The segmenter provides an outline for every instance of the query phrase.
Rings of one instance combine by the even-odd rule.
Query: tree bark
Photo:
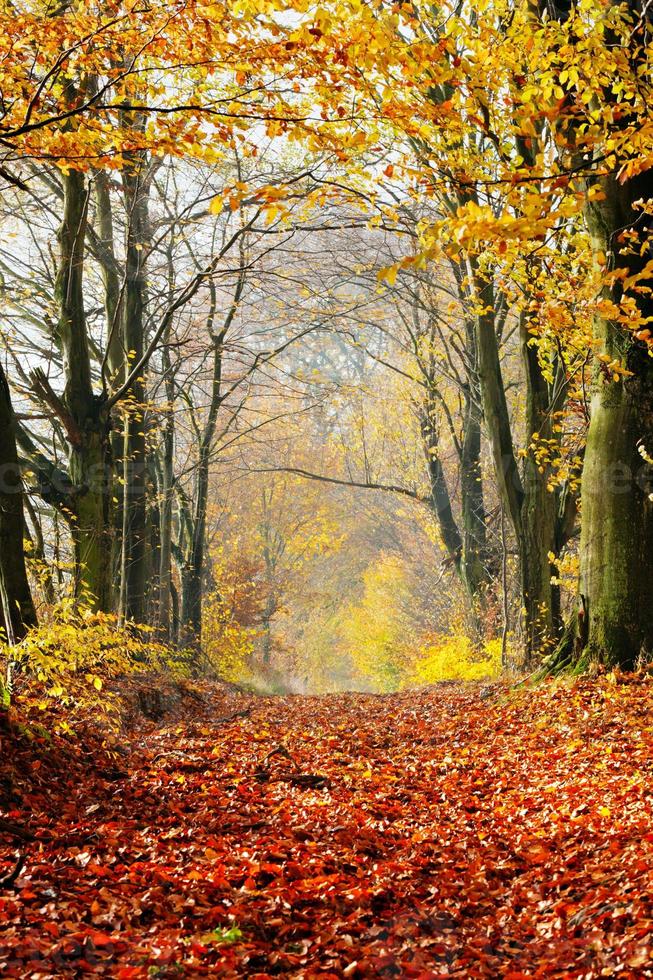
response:
[[[557,554],[557,497],[548,489],[546,474],[540,471],[532,453],[528,452],[524,463],[523,480],[524,495],[521,510],[521,581],[526,649],[539,654],[546,653],[557,640],[560,627],[560,602],[558,589],[550,583],[554,572],[550,556]],[[552,410],[552,397],[548,383],[543,376],[536,349],[530,342],[526,319],[522,316],[521,329],[522,357],[526,379],[526,437],[531,441],[536,432],[541,439],[549,440],[553,439]]]
[[[173,634],[172,621],[172,528],[173,506],[174,452],[174,417],[172,411],[174,393],[171,380],[166,387],[169,404],[169,408],[164,422],[159,476],[160,540],[158,598],[158,626],[164,639],[172,639]],[[164,361],[164,370],[169,371],[169,365]]]
[[[653,654],[653,603],[649,592],[653,573],[653,514],[651,465],[642,460],[640,444],[649,458],[653,452],[653,361],[648,347],[626,326],[601,313],[595,315],[594,334],[600,345],[598,353],[623,365],[632,374],[620,377],[597,361],[593,383],[590,421],[582,480],[581,567],[578,617],[571,624],[551,668],[571,662],[577,671],[594,662],[629,669]],[[618,270],[638,280],[632,294],[643,324],[650,325],[653,309],[651,297],[653,279],[648,269],[653,222],[650,210],[653,193],[653,171],[649,168],[630,177],[618,175],[616,162],[612,173],[604,174],[603,147],[583,147],[575,112],[570,105],[569,115],[562,113],[556,128],[561,160],[568,166],[581,164],[586,171],[592,165],[591,152],[597,154],[599,174],[585,178],[586,195],[584,213],[598,272]],[[646,56],[651,20],[648,8],[637,0],[619,6],[629,18],[625,44],[606,17],[603,42],[625,55],[635,90],[648,75]],[[572,9],[567,2],[539,3],[539,13],[566,23]],[[619,103],[613,126],[618,129],[640,128],[640,119]],[[617,307],[624,296],[620,278],[614,285],[604,285],[602,298]],[[604,89],[603,98],[612,98],[610,89]]]
[[[199,443],[195,490],[195,502],[192,523],[191,549],[186,568],[182,600],[182,622],[187,642],[199,650],[201,646],[203,584],[205,569],[206,527],[211,456],[218,415],[222,402],[222,376],[224,343],[238,309],[245,283],[245,274],[243,270],[238,277],[232,301],[219,330],[215,331],[214,322],[217,310],[217,291],[213,282],[209,283],[210,303],[207,324],[213,355],[213,368],[211,382],[211,394],[208,412]]]
[[[489,560],[484,492],[481,465],[482,431],[482,414],[480,406],[480,393],[471,386],[466,396],[465,419],[461,450],[460,471],[462,515],[462,538],[461,575],[476,614],[482,612],[486,605],[487,593],[492,578]]]
[[[262,662],[266,667],[270,666],[272,658],[273,641],[272,634],[272,619],[276,610],[276,599],[271,592],[266,601],[263,611],[261,621],[262,632],[261,649],[261,658]]]
[[[587,619],[587,645],[580,655],[583,663],[595,661],[632,669],[640,656],[648,658],[653,652],[653,605],[649,588],[653,577],[653,514],[651,466],[643,461],[639,451],[640,444],[653,456],[653,361],[645,344],[637,340],[627,328],[598,316],[595,321],[595,335],[601,340],[603,353],[623,361],[633,376],[616,381],[607,369],[596,371],[591,406],[591,417],[582,482],[581,573],[580,589]],[[636,226],[640,242],[647,241],[653,230],[652,216],[634,210],[634,201],[653,201],[653,172],[649,170],[620,185],[614,175],[598,180],[606,199],[590,201],[586,207],[586,217],[596,255],[611,256],[614,269],[627,268],[629,276],[641,273],[648,260],[648,249],[639,250],[623,232]],[[646,294],[638,295],[638,305],[643,318],[653,317],[653,304]],[[620,287],[604,290],[606,297],[618,303],[621,297]],[[651,288],[651,279],[638,285]]]
[[[123,545],[125,552],[124,571],[126,578],[124,590],[126,618],[136,623],[143,622],[145,617],[146,573],[146,521],[147,499],[146,446],[144,417],[145,409],[145,379],[141,376],[135,379],[130,389],[127,408],[129,416],[125,429],[123,455],[125,462],[125,483],[123,489],[124,526],[126,535]],[[146,302],[146,286],[144,260],[145,246],[149,239],[148,201],[149,183],[144,159],[139,158],[130,162],[123,172],[123,180],[126,211],[128,217],[126,251],[125,292],[122,308],[122,335],[126,359],[125,374],[142,357],[144,349],[144,313]]]
[[[98,171],[94,180],[96,211],[97,233],[94,242],[93,254],[100,266],[104,288],[104,301],[107,330],[106,348],[101,369],[103,390],[109,390],[125,380],[125,354],[122,334],[121,309],[124,288],[119,264],[116,258],[113,209],[110,187],[110,177],[106,171]],[[119,498],[111,509],[114,523],[112,565],[116,581],[120,583],[121,592],[123,501]],[[118,427],[112,427],[110,434],[112,459],[117,471],[113,474],[119,485],[123,476],[119,471],[124,438]]]
[[[175,422],[174,407],[176,399],[176,385],[169,345],[170,333],[169,328],[163,336],[161,368],[167,405],[162,425],[161,440],[156,466],[157,487],[159,503],[159,556],[157,602],[155,621],[164,640],[172,641],[176,634],[176,629],[173,625],[172,563],[174,459],[175,443]],[[169,290],[169,304],[173,303],[174,263],[173,249],[171,243],[166,250],[166,256]]]
[[[4,626],[5,638],[10,642],[18,642],[24,637],[29,629],[37,624],[37,619],[26,570],[24,547],[24,532],[23,491],[16,444],[14,417],[9,389],[3,368],[0,362],[0,597],[2,601],[0,608],[0,625]]]
[[[188,642],[197,647],[201,648],[203,583],[205,559],[206,535],[206,524],[208,501],[210,460],[213,439],[220,402],[221,374],[222,370],[222,342],[214,338],[214,365],[211,402],[208,417],[201,440],[196,474],[195,503],[192,524],[192,532],[191,549],[186,571],[182,601],[182,618]]]
[[[556,496],[548,491],[546,474],[541,472],[529,454],[526,459],[523,475],[519,473],[501,367],[499,346],[495,325],[495,301],[493,285],[479,273],[477,264],[473,258],[470,264],[478,304],[481,309],[475,320],[477,338],[479,374],[485,424],[491,447],[498,488],[503,507],[511,522],[519,556],[524,627],[525,660],[528,665],[547,652],[556,641],[559,629],[559,598],[551,583],[552,572],[550,554],[557,554],[559,543]],[[546,435],[551,429],[552,394],[542,374],[535,349],[528,344],[528,332],[522,323],[522,355],[526,384],[526,443],[530,445],[536,433]]]
[[[94,394],[83,298],[83,269],[88,199],[83,174],[72,172],[62,177],[64,190],[63,217],[59,233],[60,261],[55,284],[55,295],[59,308],[57,335],[63,354],[65,385],[62,404],[55,403],[55,410],[60,414],[69,442],[69,479],[74,488],[73,509],[70,519],[75,558],[75,593],[94,607],[109,612],[112,602],[111,546],[111,457],[109,441],[109,421],[104,396]]]

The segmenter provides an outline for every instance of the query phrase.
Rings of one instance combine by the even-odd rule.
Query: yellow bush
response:
[[[407,578],[405,563],[397,556],[387,555],[368,567],[362,575],[363,591],[357,602],[347,604],[341,629],[343,640],[356,673],[362,681],[370,683],[374,690],[385,693],[397,690],[403,685],[407,661],[412,643],[411,619],[406,611],[410,606],[410,588]]]
[[[235,614],[231,596],[223,591],[206,596],[204,603],[202,632],[203,642],[203,652],[210,666],[221,679],[236,683],[251,680],[250,664],[257,632],[254,628],[247,627],[241,624]]]
[[[10,660],[14,678],[45,704],[52,698],[87,706],[95,702],[102,705],[105,710],[111,706],[105,689],[106,683],[117,676],[146,669],[172,669],[172,653],[164,646],[155,642],[146,627],[139,627],[137,631],[119,627],[115,616],[79,609],[72,601],[64,600],[54,609],[50,620],[30,632],[16,647],[0,646],[0,658],[6,662]]]
[[[501,639],[488,640],[481,651],[474,647],[469,637],[462,635],[455,636],[443,636],[423,648],[414,669],[413,682],[420,684],[430,684],[448,680],[470,681],[491,679],[497,677],[501,670]]]

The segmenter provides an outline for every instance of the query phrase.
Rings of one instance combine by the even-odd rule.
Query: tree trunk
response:
[[[125,483],[123,490],[124,526],[127,534],[122,546],[125,550],[124,570],[126,577],[124,590],[126,618],[137,623],[143,622],[145,617],[146,573],[146,521],[147,499],[146,446],[144,417],[145,409],[145,385],[142,376],[133,381],[128,398],[129,421],[125,428],[123,454],[125,462]],[[144,160],[140,158],[131,162],[123,171],[124,197],[128,217],[126,253],[125,293],[122,308],[122,334],[126,359],[125,372],[142,357],[144,346],[144,313],[146,301],[146,286],[144,262],[145,246],[149,235],[148,204],[149,184]]]
[[[470,390],[467,396],[460,471],[462,515],[462,548],[460,568],[461,577],[476,613],[482,612],[486,605],[487,591],[491,581],[487,540],[487,533],[481,461],[481,427],[482,415],[479,402],[480,394]]]
[[[187,627],[186,617],[190,616],[189,609],[193,602],[192,593],[193,585],[191,581],[191,559],[194,536],[194,527],[190,501],[181,486],[177,485],[176,489],[177,507],[177,542],[172,545],[172,552],[178,571],[180,583],[179,595],[175,596],[174,591],[171,596],[173,606],[176,601],[176,610],[172,610],[177,622],[176,636],[178,643],[185,646],[193,642],[192,627]]]
[[[195,648],[199,650],[201,646],[202,582],[202,571],[192,562],[185,571],[183,579],[181,616],[183,625],[183,639],[184,645]]]
[[[0,597],[2,601],[0,608],[0,625],[4,626],[5,638],[10,642],[19,642],[29,629],[37,624],[37,619],[27,576],[24,551],[24,523],[22,479],[19,468],[15,434],[14,418],[9,389],[3,368],[0,362]]]
[[[160,515],[160,536],[158,602],[157,623],[164,639],[169,640],[173,639],[172,614],[172,532],[175,428],[173,408],[175,399],[175,388],[171,367],[169,348],[164,344],[162,359],[162,369],[165,379],[165,389],[168,406],[163,426],[158,488]]]
[[[113,606],[112,546],[113,540],[110,511],[110,498],[107,489],[111,484],[110,457],[104,413],[100,411],[96,416],[88,419],[88,426],[83,445],[72,453],[69,466],[70,478],[80,491],[76,496],[71,528],[75,559],[75,595],[93,608],[110,612]]]
[[[146,580],[147,584],[146,601],[146,617],[145,622],[149,624],[157,624],[160,595],[160,588],[159,575],[161,559],[161,514],[160,499],[157,492],[157,475],[155,471],[155,463],[154,454],[150,453],[148,457],[147,502],[147,510],[146,529],[147,533],[146,552]]]
[[[556,554],[558,544],[556,495],[548,491],[546,473],[541,473],[531,455],[527,456],[522,480],[517,463],[502,374],[494,314],[495,302],[493,285],[480,275],[473,258],[470,262],[477,300],[484,310],[476,317],[479,374],[485,422],[493,456],[495,473],[502,505],[511,522],[519,555],[524,626],[525,659],[527,664],[548,651],[557,638],[558,629],[559,599],[551,584],[552,571],[550,553]],[[526,380],[526,441],[529,446],[537,432],[545,436],[551,432],[551,394],[541,371],[536,350],[528,345],[528,332],[522,324],[522,351]]]
[[[440,457],[440,442],[437,399],[427,391],[421,421],[421,432],[430,483],[430,507],[437,523],[442,541],[448,556],[468,597],[473,628],[480,635],[483,628],[478,614],[483,609],[489,578],[485,557],[485,520],[482,479],[480,467],[481,435],[478,406],[468,403],[460,455],[460,472],[462,507],[462,519],[460,528],[454,515],[445,473]]]
[[[272,593],[267,600],[263,611],[261,623],[262,627],[261,658],[264,665],[267,666],[271,665],[273,644],[272,641],[272,619],[276,610],[276,601]]]
[[[83,270],[88,198],[82,173],[71,172],[63,177],[64,197],[62,222],[59,233],[60,261],[55,284],[55,296],[59,306],[58,339],[62,348],[65,380],[64,396],[61,402],[47,386],[42,375],[39,380],[64,425],[69,443],[69,477],[74,489],[72,513],[70,518],[75,558],[75,593],[94,607],[107,611],[111,610],[112,590],[111,551],[111,470],[108,420],[104,397],[93,392],[83,293]]]
[[[205,440],[200,448],[200,457],[197,470],[195,506],[192,524],[193,529],[190,556],[185,570],[182,600],[182,619],[185,635],[185,642],[199,650],[201,646],[202,630],[203,584],[205,565],[206,523],[208,496],[210,454],[211,444],[214,428],[213,423],[205,434]]]
[[[653,455],[653,362],[646,345],[623,326],[598,316],[595,321],[595,335],[602,341],[603,353],[624,363],[633,376],[615,380],[608,369],[597,369],[593,389],[591,418],[582,483],[581,575],[580,590],[585,611],[587,644],[581,656],[584,663],[596,661],[631,669],[640,657],[653,655],[653,603],[650,592],[653,577],[653,503],[649,496],[653,489],[650,464],[645,464],[639,451],[640,443],[649,457]],[[649,239],[653,228],[652,216],[634,209],[634,201],[650,202],[653,198],[653,174],[650,170],[621,184],[612,176],[597,181],[606,199],[587,202],[586,217],[596,255],[613,255],[612,267],[627,270],[630,276],[640,275],[649,259],[648,249],[640,249],[623,231],[636,228],[641,243]],[[637,296],[640,313],[644,320],[653,316],[653,303],[645,292]],[[619,286],[605,291],[606,298],[618,303],[621,297]],[[653,287],[649,277],[637,286]]]
[[[203,584],[205,566],[206,530],[211,456],[218,414],[222,403],[222,377],[224,342],[238,309],[245,282],[245,274],[242,270],[237,281],[232,303],[219,330],[214,332],[214,323],[218,301],[217,291],[213,282],[209,282],[210,302],[207,326],[213,353],[213,367],[211,383],[211,395],[207,417],[201,434],[196,475],[194,515],[193,513],[191,546],[182,601],[182,616],[183,628],[187,635],[187,641],[197,649],[201,650],[202,628]]]
[[[114,225],[109,173],[99,170],[94,180],[96,209],[97,237],[94,253],[101,270],[104,287],[104,300],[107,331],[106,348],[101,379],[104,390],[122,384],[125,376],[125,356],[120,317],[123,294],[120,269],[115,252]],[[121,498],[112,507],[112,515],[114,523],[112,565],[116,582],[121,582],[123,509]],[[116,425],[110,432],[112,458],[115,466],[119,466],[122,456],[123,436]],[[115,474],[120,476],[119,485],[123,474]]]
[[[636,448],[640,439],[653,446],[653,370],[644,364],[636,383],[607,383],[607,388],[594,396],[582,483],[581,594],[584,598],[588,623],[587,646],[582,656],[584,661],[597,660],[606,664],[632,668],[641,655],[648,659],[653,652],[653,603],[650,590],[653,579],[653,504],[648,496],[653,487],[649,474],[642,481],[642,460]]]
[[[172,491],[173,469],[173,447],[172,418],[166,420],[163,438],[163,456],[159,481],[160,513],[160,535],[158,604],[157,623],[164,639],[172,639],[172,597],[171,593],[172,577],[172,528],[173,506]]]
[[[559,617],[560,603],[558,590],[550,583],[554,572],[549,555],[556,555],[557,541],[557,496],[548,489],[546,472],[541,473],[532,452],[528,452],[525,461],[523,475],[524,496],[521,509],[520,547],[522,600],[524,611],[524,628],[527,651],[545,653],[556,643],[560,627]],[[526,378],[526,437],[530,442],[536,433],[542,439],[550,441],[553,437],[551,392],[539,364],[537,349],[531,345],[526,319],[522,317],[521,330],[522,357]]]

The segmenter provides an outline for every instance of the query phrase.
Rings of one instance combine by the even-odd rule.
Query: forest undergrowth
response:
[[[653,832],[651,825],[653,750],[653,681],[648,673],[547,683],[532,689],[476,684],[444,684],[403,694],[257,697],[215,685],[187,685],[170,712],[154,722],[132,709],[113,733],[90,718],[78,721],[73,732],[56,731],[56,708],[41,710],[25,701],[2,738],[0,761],[0,975],[21,978],[103,976],[126,980],[151,977],[482,977],[653,977],[649,944],[653,906]],[[163,714],[166,704],[139,699],[151,717]]]

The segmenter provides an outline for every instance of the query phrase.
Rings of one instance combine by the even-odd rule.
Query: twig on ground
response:
[[[16,863],[12,871],[0,879],[0,890],[6,888],[11,887],[17,880],[25,864],[25,855],[19,852]]]
[[[30,830],[13,822],[0,817],[0,833],[4,833],[23,841],[30,841],[34,840],[34,836]]]
[[[294,765],[295,769],[299,770],[299,765],[285,746],[281,745],[276,745],[267,755],[264,760],[263,765],[266,769],[269,768],[269,760],[275,756],[280,756],[290,761]]]
[[[252,709],[251,705],[250,707],[234,712],[230,715],[219,718],[212,721],[213,725],[225,724],[235,719],[250,716]]]

